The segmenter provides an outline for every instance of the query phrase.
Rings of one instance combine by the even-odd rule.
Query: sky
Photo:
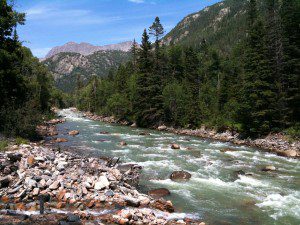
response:
[[[16,0],[16,7],[17,11],[26,13],[26,25],[18,27],[18,34],[23,44],[31,49],[34,55],[40,58],[44,57],[51,48],[62,45],[71,41],[79,43],[84,42],[90,43],[96,45],[102,45],[118,43],[136,38],[138,42],[144,29],[149,27],[153,22],[155,17],[159,16],[164,27],[167,33],[174,28],[178,22],[186,16],[191,13],[197,12],[206,7],[220,1],[221,0]]]

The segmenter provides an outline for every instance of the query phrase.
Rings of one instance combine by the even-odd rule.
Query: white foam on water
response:
[[[168,160],[163,160],[159,161],[152,161],[138,162],[136,163],[144,167],[145,168],[153,167],[158,168],[163,168],[167,167],[169,169],[176,170],[180,170],[181,168],[173,163],[172,161]]]
[[[120,149],[118,150],[111,150],[112,152],[117,153],[128,153],[132,151],[129,149]]]
[[[193,200],[195,199],[194,198],[191,192],[191,191],[185,189],[183,190],[184,189],[181,189],[177,190],[171,190],[171,194],[174,193],[175,193],[182,197],[182,196],[189,201],[192,201],[197,202]]]
[[[203,183],[211,186],[215,186],[231,188],[236,187],[236,185],[232,182],[228,182],[222,181],[222,180],[218,178],[214,178],[210,177],[208,179],[206,178],[201,178],[193,177],[192,176],[191,181],[195,181],[197,183]]]
[[[190,186],[190,184],[186,182],[177,182],[173,181],[170,179],[161,180],[157,180],[153,179],[154,180],[148,180],[153,183],[162,185],[167,186],[173,188],[179,188],[181,189],[185,187],[186,186]]]
[[[168,158],[168,156],[159,154],[146,154],[143,156],[147,157],[154,158]]]
[[[283,196],[278,193],[268,195],[261,203],[257,204],[256,205],[264,210],[271,211],[271,217],[275,219],[278,219],[285,216],[290,216],[300,220],[300,192],[296,192],[295,194],[291,194],[289,195]]]
[[[221,147],[228,146],[228,143],[218,142],[214,142],[209,144],[211,146],[217,147]]]
[[[243,184],[252,186],[257,187],[268,187],[271,185],[268,182],[259,180],[256,179],[248,176],[239,175],[239,179],[236,180],[235,183]]]

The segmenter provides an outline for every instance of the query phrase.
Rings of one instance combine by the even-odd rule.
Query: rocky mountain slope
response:
[[[177,24],[175,28],[164,37],[165,44],[176,43],[186,46],[198,47],[201,44],[203,40],[220,50],[224,53],[228,53],[236,43],[238,43],[241,39],[245,37],[247,24],[246,21],[247,16],[246,12],[248,0],[225,0],[223,1],[208,7],[196,13],[190,14]],[[262,7],[262,1],[260,1],[261,5]]]
[[[60,89],[66,92],[71,92],[75,90],[76,85],[77,81],[77,77],[80,76],[81,80],[85,83],[94,75],[100,77],[107,76],[110,69],[116,68],[121,64],[126,62],[130,57],[130,52],[111,50],[113,51],[98,51],[90,55],[85,55],[77,53],[63,52],[55,55],[45,60],[44,63],[52,73],[55,81],[55,85]]]
[[[45,59],[51,58],[53,56],[63,52],[79,53],[85,56],[90,55],[98,51],[102,51],[115,50],[127,52],[129,51],[132,45],[132,41],[127,41],[129,42],[124,42],[117,44],[108,45],[102,46],[95,46],[91,44],[82,42],[82,43],[69,42],[61,46],[54,47],[54,48],[50,50],[48,54],[46,55]]]

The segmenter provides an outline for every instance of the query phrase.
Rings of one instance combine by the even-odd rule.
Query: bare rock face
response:
[[[54,48],[49,51],[45,58],[51,58],[51,57],[60,53],[65,52],[78,53],[85,56],[93,54],[94,52],[101,51],[117,50],[127,52],[129,51],[132,45],[132,41],[127,41],[129,42],[124,42],[117,44],[108,45],[102,46],[95,46],[91,44],[82,42],[82,43],[69,42],[61,46],[54,47]]]

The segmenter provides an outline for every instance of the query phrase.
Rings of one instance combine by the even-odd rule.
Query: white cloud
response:
[[[94,13],[90,10],[78,9],[65,9],[61,7],[58,7],[54,5],[38,5],[28,9],[25,11],[27,20],[37,22],[45,22],[49,24],[54,24],[59,26],[62,25],[97,25],[111,22],[121,20],[121,18],[116,16],[99,16]]]
[[[137,3],[144,3],[146,1],[142,0],[129,0],[130,2]]]

